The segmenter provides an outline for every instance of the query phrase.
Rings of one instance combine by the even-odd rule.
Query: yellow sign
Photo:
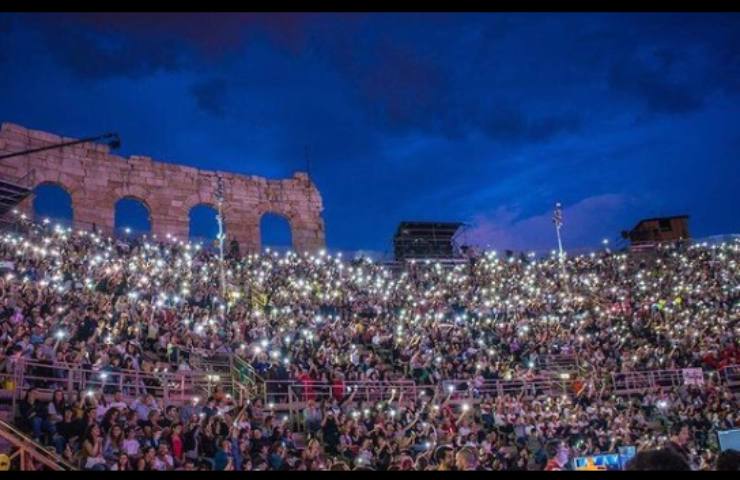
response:
[[[583,466],[576,469],[576,470],[581,471],[604,471],[608,469],[604,465],[600,466],[596,465],[593,458],[588,458],[587,461],[586,465]]]
[[[255,292],[252,296],[252,302],[253,308],[262,308],[266,306],[267,304],[268,298],[266,294],[259,292]]]

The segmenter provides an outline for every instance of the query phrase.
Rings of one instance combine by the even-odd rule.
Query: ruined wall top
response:
[[[75,222],[81,225],[94,223],[102,229],[114,229],[114,205],[120,198],[132,197],[142,201],[149,210],[153,233],[169,233],[185,239],[188,235],[189,209],[199,204],[213,205],[219,177],[224,179],[224,216],[228,235],[235,237],[248,250],[258,249],[260,245],[259,220],[264,213],[275,213],[285,217],[291,225],[294,247],[299,250],[314,250],[325,246],[324,224],[321,215],[323,208],[321,194],[305,172],[297,172],[289,179],[270,180],[263,177],[200,169],[193,167],[156,161],[149,157],[136,155],[125,158],[111,153],[108,145],[85,143],[76,145],[0,160],[0,176],[8,180],[25,180],[33,187],[46,182],[56,183],[68,191],[72,198]],[[28,129],[11,123],[3,123],[0,129],[0,154],[25,150],[75,140],[46,132]]]

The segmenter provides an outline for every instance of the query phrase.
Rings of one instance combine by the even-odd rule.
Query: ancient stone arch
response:
[[[62,184],[58,182],[54,181],[42,181],[35,184],[32,188],[32,192],[28,199],[29,205],[29,213],[34,214],[34,202],[36,201],[37,195],[36,190],[40,187],[47,185],[58,187],[68,195],[70,200],[70,205],[72,212],[72,219],[74,219],[74,206],[72,194],[69,188]]]
[[[115,211],[119,203],[124,200],[133,200],[139,203],[146,210],[149,224],[153,231],[152,216],[152,212],[151,208],[145,198],[142,197],[142,196],[130,194],[125,194],[115,200],[113,205],[114,217],[114,227],[115,225]],[[121,228],[121,225],[115,227]]]
[[[163,239],[168,233],[183,240],[188,238],[190,208],[200,203],[213,205],[219,177],[223,177],[224,197],[223,211],[228,239],[236,238],[243,252],[259,251],[260,245],[259,223],[263,213],[272,212],[285,216],[291,225],[293,246],[296,250],[313,252],[325,247],[325,230],[321,214],[323,207],[321,195],[306,173],[298,172],[288,179],[270,180],[260,177],[204,170],[156,161],[144,156],[132,156],[125,158],[111,154],[105,145],[85,143],[73,146],[0,160],[0,179],[19,182],[31,187],[46,181],[58,183],[71,193],[75,227],[89,229],[94,222],[101,231],[114,232],[114,205],[120,198],[129,196],[142,200],[149,208],[152,233]],[[14,152],[74,140],[4,122],[0,130],[0,154]],[[31,201],[27,198],[19,207],[30,212]]]
[[[262,236],[262,221],[264,216],[270,214],[275,215],[284,219],[288,223],[292,236],[296,230],[295,229],[292,222],[291,217],[285,214],[280,212],[270,211],[263,211],[259,216],[258,224],[260,229],[259,234],[261,242]]]
[[[189,236],[193,228],[192,221],[192,217],[194,209],[202,207],[205,207],[211,210],[214,214],[214,220],[218,213],[218,208],[217,204],[210,202],[198,202],[191,206],[187,209],[188,213],[188,222]]]

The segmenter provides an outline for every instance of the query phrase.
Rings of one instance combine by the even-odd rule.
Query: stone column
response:
[[[225,250],[228,251],[230,239],[236,239],[239,243],[241,255],[260,252],[259,218],[252,214],[240,214],[234,211],[225,213],[225,225],[226,235]]]
[[[184,218],[177,218],[166,215],[156,214],[152,214],[151,218],[152,234],[157,235],[158,240],[165,239],[168,234],[175,237],[178,240],[187,241],[189,236],[189,224],[187,216]]]
[[[321,249],[325,248],[325,237],[323,220],[319,217],[312,221],[296,220],[291,222],[293,246],[294,250],[301,253],[305,252],[314,253]]]
[[[73,223],[75,229],[88,230],[92,230],[94,224],[98,231],[109,235],[113,233],[114,227],[114,201],[112,196],[101,194],[97,195],[92,191],[88,191],[80,189],[71,193],[73,214]]]

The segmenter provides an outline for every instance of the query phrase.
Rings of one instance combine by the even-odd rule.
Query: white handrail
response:
[[[17,454],[21,454],[21,470],[25,470],[25,454],[29,455],[35,460],[55,471],[78,470],[55,453],[54,453],[42,447],[25,434],[6,422],[0,420],[0,436],[12,445],[20,450],[10,458]]]

